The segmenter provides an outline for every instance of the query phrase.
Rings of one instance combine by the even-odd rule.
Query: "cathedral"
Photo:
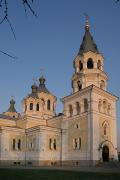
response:
[[[94,165],[109,161],[118,161],[117,150],[117,142],[116,119],[116,102],[119,98],[108,92],[107,89],[108,76],[104,70],[104,57],[99,51],[90,32],[90,26],[88,20],[86,20],[85,27],[85,32],[80,46],[79,51],[73,61],[74,72],[71,79],[72,89],[72,93],[65,97],[61,98],[63,105],[63,112],[56,115],[56,103],[57,99],[55,95],[50,92],[46,86],[44,75],[39,78],[39,86],[35,82],[31,87],[31,92],[22,101],[22,113],[18,113],[15,108],[15,102],[13,98],[10,101],[10,105],[7,111],[1,114],[0,115],[0,165],[10,165],[17,166],[21,165],[32,166],[48,166],[71,165],[69,166]]]

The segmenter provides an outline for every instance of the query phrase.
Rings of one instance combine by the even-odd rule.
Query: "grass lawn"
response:
[[[0,180],[115,180],[115,179],[119,180],[120,178],[120,173],[110,173],[86,172],[76,172],[70,171],[54,170],[50,170],[32,169],[0,169]]]

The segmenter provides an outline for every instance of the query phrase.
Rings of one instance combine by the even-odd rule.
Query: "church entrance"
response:
[[[108,162],[109,160],[109,150],[108,146],[104,146],[103,148],[102,155],[103,162]]]

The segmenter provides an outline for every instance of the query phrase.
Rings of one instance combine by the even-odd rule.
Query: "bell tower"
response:
[[[104,90],[108,89],[107,88],[107,82],[108,78],[107,75],[104,70],[104,60],[103,56],[98,50],[97,45],[96,45],[90,32],[90,26],[89,21],[87,16],[86,18],[85,29],[85,33],[78,53],[74,60],[73,65],[75,71],[72,77],[72,83],[73,93],[80,91],[80,90],[93,84],[94,85]]]
[[[104,59],[102,55],[99,51],[90,31],[90,25],[87,16],[85,26],[85,33],[77,55],[74,60],[74,73],[72,77],[72,83],[73,93],[67,96],[62,98],[63,106],[64,122],[67,123],[63,126],[67,129],[66,133],[66,137],[68,144],[66,146],[65,151],[63,148],[64,157],[67,161],[71,159],[75,161],[77,160],[77,164],[79,163],[78,160],[82,163],[95,164],[105,161],[109,161],[111,159],[118,160],[117,153],[117,147],[116,124],[116,102],[118,98],[107,91],[107,85],[108,77],[104,69]],[[67,153],[67,158],[65,157]]]

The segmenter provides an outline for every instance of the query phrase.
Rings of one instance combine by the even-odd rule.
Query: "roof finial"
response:
[[[85,30],[89,30],[90,26],[89,22],[89,18],[88,14],[85,13],[84,16],[85,14],[85,20],[86,18],[85,25]]]

